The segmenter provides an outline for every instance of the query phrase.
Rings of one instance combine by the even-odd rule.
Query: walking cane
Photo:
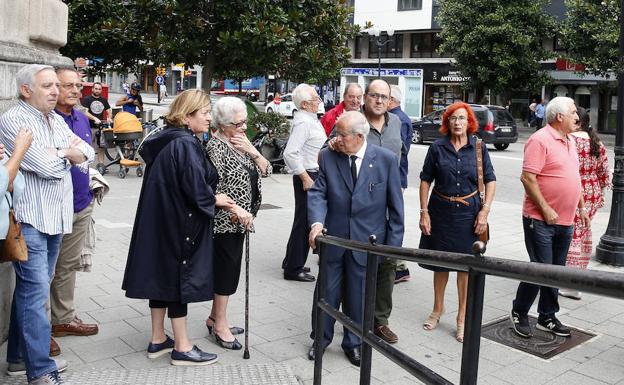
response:
[[[250,357],[248,345],[249,329],[249,239],[250,233],[247,229],[245,239],[245,264],[246,268],[245,271],[245,338],[244,344],[245,346],[243,356],[244,359],[249,359]]]
[[[248,345],[249,331],[249,236],[250,234],[248,228],[245,231],[245,323],[244,330],[245,338],[244,344],[245,346],[243,356],[244,359],[249,359],[250,357]],[[232,214],[230,219],[232,223],[238,223],[238,215]]]

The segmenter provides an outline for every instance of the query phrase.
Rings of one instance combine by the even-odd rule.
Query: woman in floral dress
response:
[[[579,158],[579,171],[581,178],[585,207],[591,220],[598,209],[604,206],[604,190],[611,187],[609,166],[605,148],[594,129],[589,124],[589,115],[584,108],[578,107],[579,127],[577,131],[572,134],[575,140]],[[575,217],[575,224],[573,237],[566,260],[566,266],[583,269],[587,268],[593,249],[591,227],[583,227],[578,214]],[[581,299],[581,292],[563,289],[559,291],[560,295],[570,298]]]

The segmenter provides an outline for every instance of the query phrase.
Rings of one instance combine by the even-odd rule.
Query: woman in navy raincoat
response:
[[[187,335],[186,323],[187,303],[206,301],[213,299],[213,224],[216,205],[227,208],[234,202],[225,196],[214,194],[219,178],[199,140],[209,129],[211,120],[209,95],[200,90],[189,90],[182,93],[173,101],[166,119],[168,126],[162,131],[145,140],[140,153],[147,166],[137,210],[123,284],[127,297],[149,299],[152,322],[152,335],[148,350],[148,357],[155,358],[170,352],[172,365],[203,365],[216,362],[217,354],[207,353],[192,345]],[[164,331],[165,309],[171,321],[175,342]]]

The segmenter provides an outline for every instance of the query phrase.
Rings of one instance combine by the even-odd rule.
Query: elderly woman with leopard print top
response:
[[[261,178],[271,174],[272,168],[269,162],[259,153],[246,136],[247,111],[244,102],[234,97],[223,97],[216,102],[213,111],[213,119],[218,130],[208,142],[207,147],[210,158],[217,170],[219,177],[217,192],[225,194],[236,202],[235,206],[226,210],[217,209],[215,217],[214,238],[214,300],[211,313],[206,322],[209,333],[214,335],[217,344],[226,349],[238,350],[243,347],[233,335],[244,333],[242,328],[229,326],[226,313],[229,296],[236,292],[240,274],[244,238],[246,230],[253,231],[253,220],[261,204]]]

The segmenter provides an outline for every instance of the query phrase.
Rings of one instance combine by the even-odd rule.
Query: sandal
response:
[[[458,323],[457,325],[456,340],[461,343],[465,342],[464,341],[464,324],[460,324]]]
[[[443,310],[442,312],[432,312],[423,324],[423,329],[429,331],[433,330],[434,329],[438,326],[442,313],[443,315]]]

